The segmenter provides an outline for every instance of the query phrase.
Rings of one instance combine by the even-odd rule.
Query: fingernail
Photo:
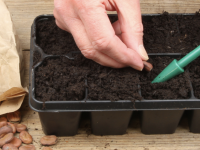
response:
[[[142,57],[144,60],[148,60],[149,58],[145,49],[143,45],[139,45],[139,52]]]

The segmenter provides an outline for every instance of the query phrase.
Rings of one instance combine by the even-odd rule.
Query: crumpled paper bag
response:
[[[23,89],[21,85],[20,72],[22,69],[21,65],[22,59],[22,51],[20,47],[19,40],[14,29],[10,14],[3,0],[0,0],[0,115],[11,112],[13,112],[19,109],[27,92]]]

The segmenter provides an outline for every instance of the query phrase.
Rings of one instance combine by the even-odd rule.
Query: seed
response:
[[[45,147],[41,150],[53,150],[53,149],[49,147]]]
[[[2,149],[3,150],[18,150],[18,148],[11,144],[5,144]]]
[[[6,121],[1,121],[0,124],[0,128],[7,125],[7,121],[5,122]]]
[[[0,137],[1,139],[4,135],[5,134],[9,133],[13,133],[13,131],[11,127],[7,125],[0,128]]]
[[[0,147],[1,147],[6,144],[10,142],[10,140],[11,142],[14,137],[13,133],[9,133],[7,134],[0,139]]]
[[[27,129],[26,125],[22,124],[17,124],[15,125],[16,127],[17,132],[25,131]]]
[[[21,119],[21,115],[19,111],[14,111],[16,112],[8,113],[7,115],[7,119],[11,122],[19,122]]]
[[[9,125],[12,129],[14,134],[15,132],[16,134],[16,129],[15,125],[9,122],[8,121],[8,127]]]
[[[22,146],[18,149],[21,150],[36,150],[34,145],[25,145],[23,146]]]
[[[144,61],[143,60],[144,68],[145,70],[149,72],[153,69],[153,67],[151,63]]]
[[[0,122],[3,121],[7,122],[7,118],[5,117],[0,117]]]
[[[11,144],[18,148],[20,145],[21,147],[22,141],[18,138],[14,137],[12,141],[7,144]]]
[[[48,146],[56,144],[57,140],[57,137],[55,135],[51,135],[49,136],[45,136],[40,139],[40,143],[43,145],[47,145]]]
[[[20,131],[19,137],[23,143],[28,144],[32,143],[32,139],[33,140],[31,135],[26,131],[22,131],[21,133]]]

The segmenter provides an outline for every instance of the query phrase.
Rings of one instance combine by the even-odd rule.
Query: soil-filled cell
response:
[[[65,57],[58,57],[56,58],[46,58],[38,68],[36,68],[35,73],[35,93],[36,99],[40,100],[41,101],[55,101],[74,100],[83,100],[85,96],[85,79],[83,74],[81,70],[77,67],[75,65],[74,61],[69,59]]]
[[[149,58],[149,62],[153,64],[154,67],[152,71],[150,72],[144,72],[146,71],[141,72],[140,76],[141,88],[141,92],[144,99],[149,99],[147,100],[156,99],[185,99],[190,98],[190,88],[191,90],[189,79],[189,75],[187,71],[184,72],[184,73],[177,76],[165,82],[159,83],[153,83],[152,85],[151,81],[166,67],[171,63],[171,61],[175,59],[167,56],[161,57],[163,56],[158,56],[154,57]]]

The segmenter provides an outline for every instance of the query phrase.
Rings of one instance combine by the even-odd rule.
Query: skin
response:
[[[91,59],[102,65],[111,67],[116,68],[120,68],[129,66],[138,70],[142,70],[144,66],[142,60],[148,60],[148,56],[144,48],[143,43],[143,27],[141,17],[140,4],[140,0],[54,0],[54,15],[56,19],[56,24],[62,29],[71,33],[73,36],[77,45],[83,54],[86,58]],[[110,22],[107,15],[106,11],[117,11],[119,20],[112,24]]]

